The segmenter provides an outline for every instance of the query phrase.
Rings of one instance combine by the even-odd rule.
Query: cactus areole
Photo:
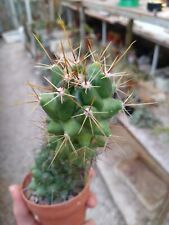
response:
[[[52,206],[56,204],[60,204],[69,201],[77,196],[84,188],[86,184],[89,170],[93,161],[96,157],[96,149],[99,147],[104,147],[107,139],[111,134],[109,126],[110,119],[121,110],[123,105],[121,101],[112,97],[116,90],[115,85],[112,81],[111,77],[105,75],[104,65],[96,61],[89,63],[87,67],[85,58],[79,60],[76,56],[74,62],[64,57],[58,60],[54,65],[50,66],[51,74],[51,78],[48,82],[50,87],[48,92],[40,93],[38,97],[40,105],[47,115],[46,126],[47,140],[44,144],[41,150],[36,157],[34,165],[31,172],[31,180],[26,189],[29,194],[29,200],[34,202],[34,204],[45,205],[47,204]]]

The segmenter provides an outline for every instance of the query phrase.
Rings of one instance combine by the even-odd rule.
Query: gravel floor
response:
[[[30,89],[25,85],[27,81],[38,83],[39,79],[36,74],[33,68],[33,62],[20,44],[6,44],[0,41],[0,225],[13,225],[15,224],[11,208],[12,203],[8,191],[8,185],[21,182],[24,176],[31,166],[33,159],[33,154],[41,143],[41,132],[35,125],[33,121],[40,121],[41,113],[37,110],[32,113],[33,106],[29,104],[18,105],[19,100],[21,102],[28,98],[28,94],[30,93]],[[123,219],[108,193],[106,188],[99,175],[98,174],[93,183],[93,189],[96,193],[98,197],[98,206],[93,210],[89,210],[88,217],[94,218],[98,225],[123,225],[125,224]]]

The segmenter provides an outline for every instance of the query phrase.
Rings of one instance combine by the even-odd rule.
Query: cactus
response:
[[[93,62],[86,66],[88,60],[86,56],[82,58],[76,56],[73,50],[74,61],[73,62],[66,58],[63,50],[63,58],[58,59],[55,63],[49,66],[51,73],[51,79],[47,80],[50,85],[50,91],[45,93],[40,93],[38,97],[40,105],[47,115],[46,128],[48,136],[47,140],[38,154],[35,160],[35,164],[32,170],[32,179],[28,187],[32,194],[37,198],[39,202],[46,202],[50,204],[67,200],[71,197],[76,195],[84,187],[90,167],[97,154],[96,148],[100,147],[104,147],[106,142],[107,138],[111,136],[111,132],[109,126],[109,122],[111,118],[124,108],[121,100],[113,98],[116,88],[115,84],[112,82],[110,73],[106,73],[104,65],[93,57]]]

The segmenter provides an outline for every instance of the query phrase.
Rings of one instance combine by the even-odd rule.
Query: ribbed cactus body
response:
[[[56,65],[52,66],[51,71],[51,87],[52,91],[49,93],[43,93],[39,95],[41,108],[47,113],[48,118],[46,125],[48,134],[48,140],[38,155],[35,161],[35,165],[32,171],[32,181],[29,186],[29,187],[38,198],[47,200],[49,203],[56,199],[59,201],[65,200],[67,196],[76,194],[77,188],[79,184],[84,182],[85,174],[90,166],[92,161],[96,156],[96,148],[100,147],[104,147],[106,139],[111,133],[109,126],[109,120],[121,110],[122,110],[122,102],[119,100],[112,97],[116,91],[116,87],[108,76],[105,75],[102,66],[99,62],[94,62],[87,67],[79,63],[70,66]]]
[[[59,82],[63,79],[64,74],[63,71],[59,66],[55,65],[54,65],[51,70],[52,74],[51,79],[51,81],[55,86],[59,86]]]

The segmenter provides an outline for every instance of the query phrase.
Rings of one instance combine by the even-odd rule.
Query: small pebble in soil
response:
[[[68,200],[70,200],[75,197],[73,195],[69,195],[68,198]]]
[[[37,197],[33,195],[31,195],[30,200],[31,201],[36,202],[34,203],[39,203],[39,201]]]

